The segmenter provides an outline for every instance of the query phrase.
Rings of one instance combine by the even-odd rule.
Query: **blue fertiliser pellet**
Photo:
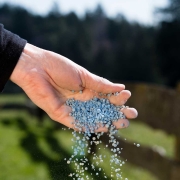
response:
[[[107,99],[102,98],[100,99],[96,97],[94,97],[94,98],[88,101],[81,101],[73,99],[69,99],[66,101],[66,105],[70,106],[72,108],[72,112],[69,115],[73,117],[75,120],[75,121],[74,125],[76,129],[82,129],[83,126],[85,133],[93,133],[98,129],[100,125],[99,124],[104,127],[104,126],[108,128],[112,125],[112,123],[118,120],[119,119],[124,119],[125,117],[125,115],[119,110],[124,106],[116,106],[110,103],[111,102]],[[124,125],[125,124],[122,124],[122,128]]]
[[[121,174],[119,174],[120,168],[119,168],[123,163],[118,158],[116,153],[120,154],[122,149],[118,148],[119,142],[114,138],[117,131],[113,123],[121,119],[127,118],[120,110],[126,106],[117,106],[113,104],[107,99],[95,97],[87,101],[83,101],[72,99],[74,98],[66,100],[66,105],[71,107],[72,111],[68,114],[74,118],[74,122],[73,124],[75,129],[79,130],[79,132],[77,131],[72,132],[73,136],[72,141],[77,143],[72,147],[73,151],[73,154],[69,160],[65,159],[67,164],[74,163],[75,167],[75,173],[72,173],[68,176],[73,177],[73,179],[81,180],[86,179],[91,179],[87,174],[86,177],[84,172],[89,169],[85,166],[88,162],[87,158],[85,158],[86,153],[93,155],[93,159],[94,163],[91,164],[91,168],[95,171],[95,167],[104,162],[103,158],[107,156],[97,155],[91,151],[91,145],[93,144],[98,145],[103,142],[98,139],[105,133],[102,132],[96,133],[96,130],[100,127],[106,127],[109,132],[109,142],[113,148],[112,147],[111,152],[115,154],[110,157],[110,162],[111,172],[114,172],[117,180],[122,178]],[[106,95],[101,93],[98,94],[102,97],[105,96],[109,97],[113,95],[117,96],[120,93],[110,93]],[[81,159],[75,158],[79,155],[83,157]],[[96,137],[92,137],[91,133],[95,133]],[[121,127],[124,127],[126,125],[123,123],[121,123]],[[100,172],[95,172],[95,175],[98,176]],[[78,93],[83,94],[83,90]],[[101,167],[97,169],[101,172]],[[107,177],[104,173],[105,180]],[[105,148],[109,147],[106,144]],[[90,143],[86,142],[90,140]],[[85,150],[87,147],[87,153]],[[81,170],[79,169],[81,165]]]

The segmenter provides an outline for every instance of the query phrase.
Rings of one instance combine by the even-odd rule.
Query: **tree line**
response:
[[[91,12],[86,12],[84,16],[79,18],[75,12],[70,12],[67,14],[62,14],[55,4],[48,14],[43,16],[32,13],[24,8],[7,4],[0,5],[0,23],[4,24],[5,28],[17,34],[32,44],[45,49],[50,50],[65,56],[94,73],[98,75],[114,81],[125,82],[129,81],[134,82],[139,82],[158,83],[168,85],[174,87],[180,78],[180,73],[179,69],[180,65],[180,20],[178,12],[174,13],[172,6],[178,7],[180,3],[175,5],[173,0],[171,0],[170,7],[163,9],[159,9],[159,12],[164,15],[165,18],[156,26],[149,26],[141,24],[137,22],[130,22],[121,14],[120,14],[113,18],[107,16],[102,7],[99,5]]]

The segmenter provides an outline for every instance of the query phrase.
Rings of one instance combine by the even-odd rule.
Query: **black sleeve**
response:
[[[21,38],[17,35],[3,28],[5,27],[1,24],[0,25],[0,92],[2,91],[6,83],[10,77],[18,61],[26,43],[26,40],[25,40]]]

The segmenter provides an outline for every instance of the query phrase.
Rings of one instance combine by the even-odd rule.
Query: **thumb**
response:
[[[109,93],[119,92],[125,89],[125,85],[121,84],[113,83],[106,79],[98,76],[89,72],[86,75],[85,80],[85,84],[86,88],[93,90],[97,92],[101,92],[106,94]]]

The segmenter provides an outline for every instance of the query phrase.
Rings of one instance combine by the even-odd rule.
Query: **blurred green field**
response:
[[[73,143],[71,140],[72,137],[71,130],[62,130],[62,128],[57,128],[56,122],[52,121],[45,115],[43,122],[39,122],[37,118],[30,116],[26,111],[1,110],[0,117],[0,179],[5,180],[67,180],[73,178],[67,177],[69,173],[74,171],[73,167],[67,164],[63,159],[70,157],[72,152],[71,147]],[[165,134],[161,131],[155,131],[142,124],[138,123],[132,121],[129,128],[119,131],[120,136],[130,141],[151,146],[158,146],[164,149],[165,152],[168,157],[173,157],[174,152],[174,137]],[[128,178],[128,180],[158,180],[153,175],[141,168],[135,166],[127,162],[122,168],[123,179]],[[15,102],[24,103],[26,100],[25,96],[20,95],[18,96],[4,96],[0,95],[0,104],[7,102]],[[111,153],[107,150],[101,147],[97,152],[105,155],[106,154],[108,158],[101,166],[106,172],[110,178],[110,173],[109,158]],[[92,179],[103,179],[103,178],[92,175]],[[140,153],[138,158],[141,158]]]

